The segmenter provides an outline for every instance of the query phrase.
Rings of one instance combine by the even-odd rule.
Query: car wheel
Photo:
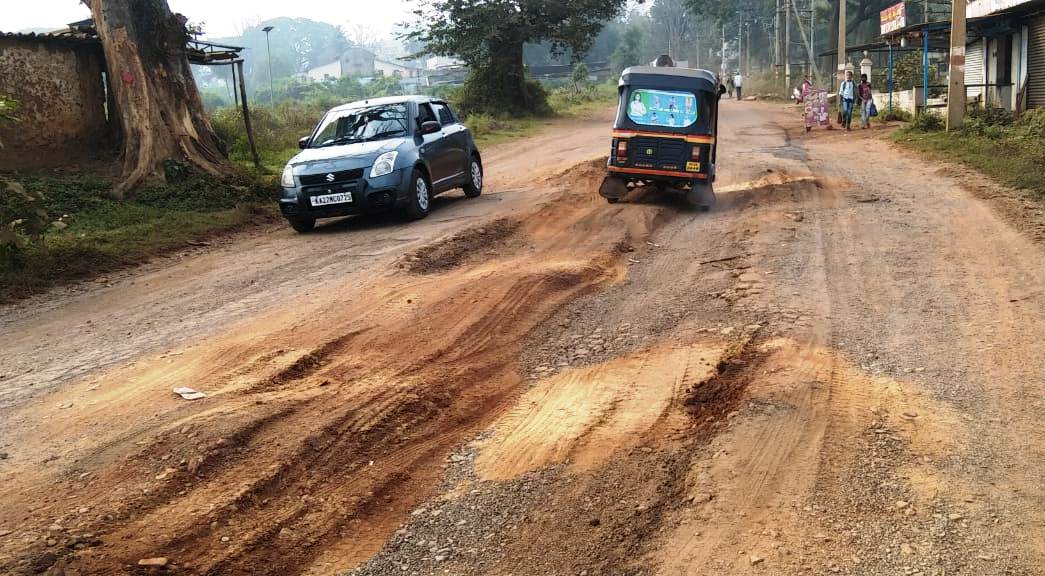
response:
[[[474,198],[480,196],[482,192],[484,175],[481,162],[477,156],[473,156],[470,162],[469,169],[469,179],[464,188],[465,195],[470,198]]]
[[[316,221],[314,218],[296,218],[288,220],[291,226],[296,232],[305,233],[312,231],[315,227]]]
[[[414,220],[421,219],[427,216],[430,210],[431,196],[429,183],[422,172],[418,170],[414,170],[412,174],[411,183],[409,190],[409,202],[406,208],[406,214],[409,218]]]

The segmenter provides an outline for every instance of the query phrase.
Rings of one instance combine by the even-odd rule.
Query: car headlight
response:
[[[293,188],[295,184],[292,165],[288,164],[285,167],[282,173],[281,180],[281,186],[285,188]]]
[[[397,151],[390,151],[380,155],[375,162],[370,173],[370,178],[374,178],[390,174],[394,169],[398,153]]]

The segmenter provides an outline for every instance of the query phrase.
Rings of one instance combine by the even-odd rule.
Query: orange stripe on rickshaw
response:
[[[714,144],[715,138],[711,136],[694,136],[686,135],[636,131],[614,130],[612,136],[618,138],[629,138],[638,136],[647,137],[671,139],[684,139],[687,143]]]
[[[607,167],[609,171],[630,174],[655,175],[666,176],[673,176],[691,179],[707,179],[707,174],[691,172],[680,172],[663,170],[645,169],[640,168],[620,167],[611,165]]]

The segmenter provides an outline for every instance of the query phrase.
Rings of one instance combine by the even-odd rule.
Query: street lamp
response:
[[[271,48],[269,38],[269,33],[276,27],[272,26],[265,26],[262,30],[266,35],[267,56],[270,88],[270,107],[274,105],[274,94],[271,55]]]

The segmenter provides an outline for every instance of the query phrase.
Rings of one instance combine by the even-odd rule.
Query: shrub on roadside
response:
[[[1026,111],[1016,124],[1016,128],[1023,137],[1039,139],[1045,138],[1045,108],[1039,108]]]
[[[976,107],[971,110],[968,115],[968,119],[976,121],[979,124],[985,126],[1007,126],[1012,124],[1014,119],[1012,112],[1002,108],[984,108]]]
[[[912,123],[912,128],[917,131],[924,132],[935,132],[944,130],[946,126],[944,119],[939,113],[931,112],[924,112],[915,117]]]
[[[39,242],[50,225],[48,214],[44,206],[44,195],[37,191],[27,191],[20,183],[0,180],[0,243],[0,266],[13,266],[20,262],[23,250],[27,244]]]
[[[894,108],[892,112],[885,112],[880,115],[881,120],[884,122],[892,121],[909,122],[913,120],[912,114],[905,110]]]

